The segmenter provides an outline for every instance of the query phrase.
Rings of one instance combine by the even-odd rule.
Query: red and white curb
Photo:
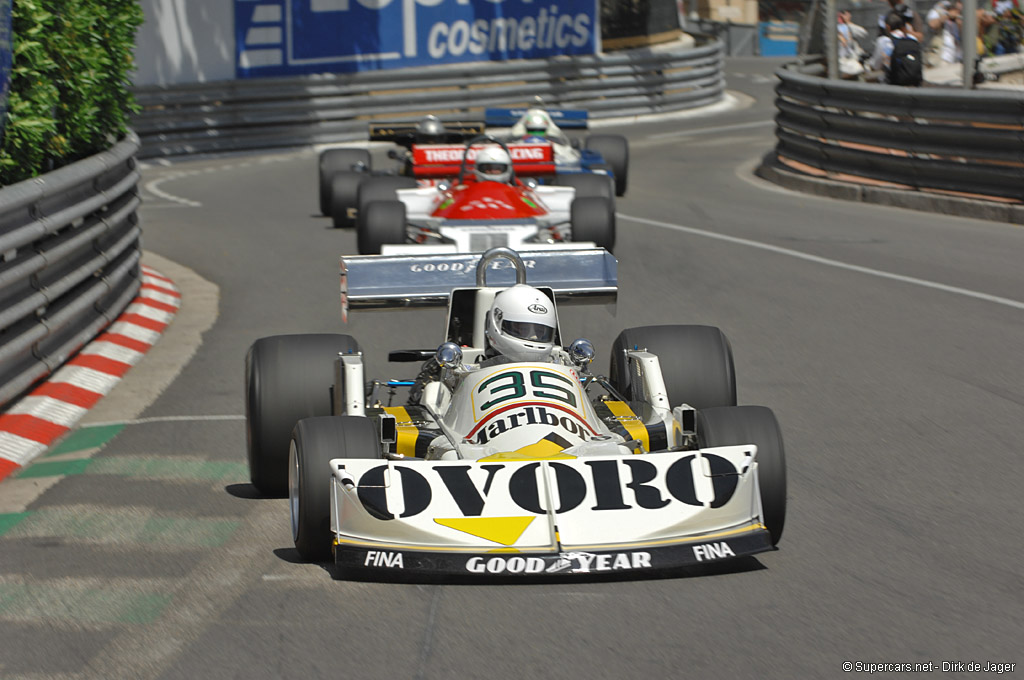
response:
[[[0,481],[10,475],[45,451],[75,425],[89,409],[111,390],[157,341],[173,319],[180,306],[181,295],[173,282],[152,268],[142,265],[142,288],[123,313],[99,336],[83,348],[47,380],[0,415]]]

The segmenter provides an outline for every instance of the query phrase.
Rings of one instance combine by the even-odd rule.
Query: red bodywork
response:
[[[483,220],[531,218],[546,215],[546,211],[536,200],[525,187],[490,181],[472,182],[448,190],[431,216],[456,220]]]

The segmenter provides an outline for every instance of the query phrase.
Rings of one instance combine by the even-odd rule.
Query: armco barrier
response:
[[[139,145],[138,136],[131,134],[112,149],[31,180],[0,189],[0,408],[5,406],[37,381],[46,377],[108,325],[126,308],[139,290],[141,246],[136,212],[139,202],[136,187],[139,177],[135,160]]]
[[[429,112],[452,119],[479,118],[487,106],[517,106],[531,103],[537,95],[550,107],[587,109],[593,119],[677,111],[719,102],[724,95],[723,42],[698,36],[707,43],[694,48],[692,38],[670,44],[599,55],[473,64],[276,79],[235,80],[183,86],[135,88],[136,97],[142,109],[131,124],[142,141],[141,157],[307,145],[365,139],[369,119],[411,119]]]
[[[1019,90],[960,89],[933,87],[914,88],[827,79],[805,73],[807,66],[795,65],[778,70],[776,133],[776,159],[785,169],[816,177],[904,189],[985,197],[1018,202],[1024,201],[1024,99]]]

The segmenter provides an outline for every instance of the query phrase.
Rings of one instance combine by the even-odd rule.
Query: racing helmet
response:
[[[485,334],[492,347],[502,355],[514,361],[542,361],[548,359],[554,346],[557,324],[554,304],[550,298],[538,289],[524,284],[517,284],[495,295],[486,323]]]
[[[416,131],[416,135],[418,143],[439,143],[443,141],[446,131],[444,124],[435,115],[427,115],[417,124]]]
[[[546,113],[541,109],[529,109],[524,118],[524,126],[528,135],[535,136],[542,136],[546,135],[550,122]]]
[[[512,173],[512,161],[507,151],[499,146],[487,146],[479,151],[475,158],[474,173],[478,181],[493,181],[505,183],[510,181]]]

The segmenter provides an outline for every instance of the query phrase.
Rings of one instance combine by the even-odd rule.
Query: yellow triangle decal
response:
[[[436,523],[483,539],[506,545],[511,545],[515,543],[535,518],[531,516],[523,517],[469,518],[462,518],[434,519]]]
[[[573,459],[577,457],[562,452],[564,447],[557,443],[544,439],[539,442],[522,447],[514,451],[497,453],[481,458],[480,461],[514,460],[518,461],[531,460],[554,460]]]

